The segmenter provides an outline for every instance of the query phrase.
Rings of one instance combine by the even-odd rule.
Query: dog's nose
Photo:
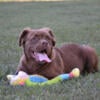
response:
[[[45,40],[43,40],[42,43],[43,46],[47,46],[48,44],[49,43]]]

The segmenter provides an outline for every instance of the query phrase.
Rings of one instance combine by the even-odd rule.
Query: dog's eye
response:
[[[40,39],[38,37],[34,37],[33,40],[35,40]]]
[[[39,37],[34,37],[33,39],[32,37],[32,42],[37,42],[39,39]]]
[[[51,40],[51,38],[47,36],[46,37],[47,40]]]

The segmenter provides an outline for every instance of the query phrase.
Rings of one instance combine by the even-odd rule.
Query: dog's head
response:
[[[25,28],[21,33],[19,40],[19,46],[23,46],[25,55],[28,59],[31,59],[38,62],[43,63],[51,62],[52,50],[55,45],[55,40],[52,30],[48,28],[34,29],[29,28]]]

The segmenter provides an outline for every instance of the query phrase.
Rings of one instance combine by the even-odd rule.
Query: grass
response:
[[[41,2],[15,3],[12,2],[8,3],[0,3],[0,100],[100,100],[100,73],[90,74],[86,76],[85,77],[81,76],[79,78],[66,81],[50,86],[38,87],[24,87],[16,86],[14,87],[9,85],[6,79],[6,75],[10,73],[13,74],[16,70],[22,51],[22,50],[18,45],[18,39],[20,31],[25,27],[39,28],[44,27],[49,27],[54,31],[57,42],[56,46],[60,46],[62,43],[67,42],[76,42],[82,44],[88,44],[96,48],[97,53],[100,58],[100,1],[98,0],[80,0],[74,1],[76,0],[71,1],[55,2]]]

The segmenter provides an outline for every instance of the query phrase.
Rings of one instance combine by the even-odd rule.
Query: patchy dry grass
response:
[[[55,2],[42,2],[14,3],[0,3],[0,100],[99,100],[100,98],[100,74],[99,72],[95,74],[91,74],[84,77],[82,75],[79,79],[74,79],[62,82],[55,85],[42,87],[24,87],[16,86],[18,87],[9,86],[6,79],[6,75],[10,73],[14,73],[17,67],[21,53],[21,48],[18,47],[18,37],[20,32],[23,28],[28,26],[34,28],[47,27],[51,27],[54,31],[57,41],[57,46],[60,46],[62,43],[67,42],[76,42],[82,44],[88,44],[96,48],[98,56],[100,57],[100,1],[98,0],[82,0],[78,2],[73,1]]]

